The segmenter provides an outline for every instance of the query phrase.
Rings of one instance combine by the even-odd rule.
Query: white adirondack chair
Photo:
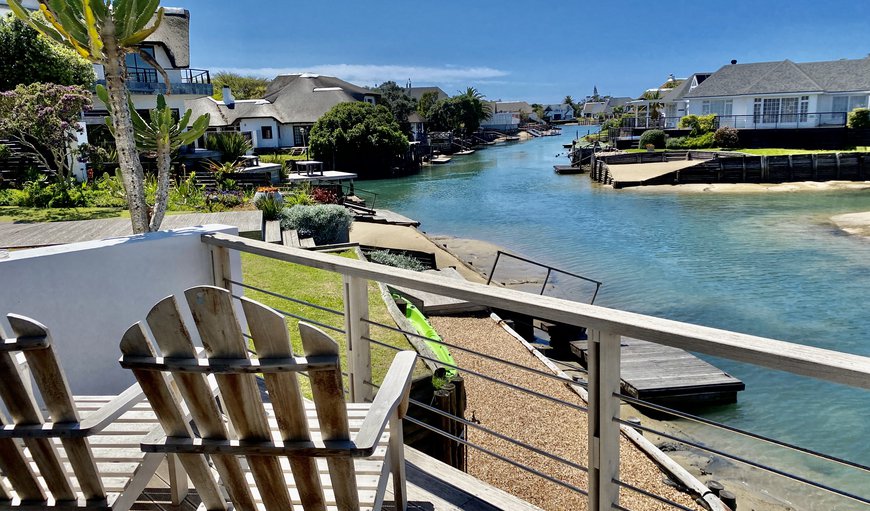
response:
[[[401,420],[407,410],[411,376],[416,357],[414,352],[399,352],[372,404],[348,404],[344,399],[338,344],[322,331],[301,322],[299,329],[306,357],[294,357],[284,318],[272,309],[244,298],[241,305],[258,358],[249,357],[248,345],[234,310],[231,293],[221,288],[202,286],[184,292],[208,358],[199,358],[173,296],[160,301],[146,318],[158,353],[141,323],[134,324],[123,337],[121,365],[132,370],[159,418],[165,433],[142,445],[144,451],[177,454],[202,500],[201,509],[217,510],[230,509],[220,489],[225,488],[236,510],[338,509],[342,510],[381,509],[389,473],[393,473],[396,508],[407,508]],[[298,374],[307,371],[314,403],[303,399]],[[262,373],[270,402],[264,404],[255,374]],[[214,375],[224,410],[219,409],[208,381]],[[199,433],[195,436],[184,418],[183,401]],[[211,471],[209,458],[220,477],[220,486]],[[180,396],[164,376],[170,373]],[[221,410],[229,417],[226,425]]]
[[[138,385],[134,385],[118,396],[97,396],[75,397],[71,395],[64,373],[53,351],[51,334],[45,326],[27,317],[9,314],[8,319],[15,337],[5,338],[0,351],[0,394],[12,424],[0,414],[0,509],[98,509],[127,510],[133,505],[166,455],[142,452],[138,445],[153,430],[159,426]],[[45,404],[47,418],[38,405],[30,381],[31,374]],[[29,372],[18,362],[22,354]]]

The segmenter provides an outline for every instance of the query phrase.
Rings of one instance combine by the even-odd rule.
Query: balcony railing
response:
[[[747,115],[724,115],[716,117],[716,127],[730,127],[738,129],[783,129],[829,127],[846,127],[848,113],[842,112],[817,112],[815,113],[790,113]],[[621,124],[621,128],[656,129],[678,129],[681,117],[663,117],[653,118],[639,117],[637,118],[623,118]]]
[[[499,452],[471,441],[463,435],[411,418],[416,425],[495,458],[586,499],[590,510],[632,510],[631,499],[620,500],[621,492],[679,509],[693,509],[620,478],[620,439],[623,434],[638,442],[644,441],[638,431],[647,432],[782,478],[818,492],[812,499],[834,498],[838,505],[870,504],[868,485],[859,486],[859,490],[843,489],[796,472],[792,467],[777,467],[770,461],[728,451],[718,444],[697,441],[628,420],[619,413],[623,403],[679,418],[792,452],[797,452],[850,471],[865,479],[870,473],[870,467],[685,413],[624,395],[620,389],[620,336],[624,336],[863,389],[870,389],[870,358],[731,332],[496,287],[444,278],[300,249],[287,248],[220,233],[202,235],[202,242],[211,248],[215,284],[237,290],[244,288],[314,309],[321,318],[324,312],[335,317],[335,325],[312,321],[303,314],[278,311],[286,316],[311,322],[347,337],[348,393],[353,401],[367,401],[375,394],[378,385],[372,375],[372,349],[396,349],[375,332],[399,332],[410,338],[430,339],[369,317],[369,283],[374,282],[429,292],[527,316],[588,329],[588,373],[578,381],[560,372],[542,371],[486,353],[474,347],[458,345],[456,341],[436,341],[453,350],[500,365],[505,370],[545,379],[553,386],[568,387],[587,399],[586,406],[567,401],[545,390],[507,381],[500,374],[477,371],[421,353],[420,358],[460,372],[463,377],[497,385],[534,399],[542,399],[587,417],[588,456],[582,464],[554,453],[545,437],[536,446],[463,417],[450,414],[423,402],[412,401],[413,405],[467,428],[473,428],[512,446]],[[343,311],[264,289],[255,288],[234,273],[230,263],[232,250],[338,273],[343,277]],[[578,485],[518,459],[527,451],[586,474],[586,485]],[[689,483],[711,509],[723,511],[729,509],[704,487]],[[828,502],[812,500],[807,504],[814,509],[834,509]]]
[[[167,73],[171,82],[172,94],[210,95],[213,93],[213,86],[210,79],[210,72],[207,70],[184,68],[182,69],[168,69]],[[162,75],[152,68],[127,68],[127,88],[131,93],[152,95],[157,94],[164,94],[168,91]],[[97,83],[105,85],[105,80],[98,80]]]

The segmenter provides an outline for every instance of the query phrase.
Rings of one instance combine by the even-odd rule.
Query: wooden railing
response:
[[[625,423],[619,416],[620,403],[628,399],[620,393],[620,339],[625,336],[864,389],[870,389],[870,358],[623,311],[389,267],[327,254],[273,245],[226,234],[215,233],[202,235],[202,241],[211,247],[216,285],[230,285],[232,278],[229,253],[234,250],[338,273],[343,276],[344,312],[344,332],[347,336],[349,392],[352,401],[365,401],[372,397],[372,375],[368,307],[368,284],[372,281],[419,290],[551,321],[588,328],[588,456],[587,465],[589,510],[619,509],[619,488],[631,486],[619,480],[620,425]],[[870,504],[870,496],[853,495],[773,469],[767,470],[865,504]],[[870,468],[824,455],[819,456],[867,472]],[[726,510],[719,500],[706,495],[705,502],[714,509]],[[779,445],[788,445],[775,440],[765,439]],[[763,464],[750,464],[755,467],[767,469]],[[799,447],[787,446],[792,449],[811,452]],[[563,383],[577,385],[566,378]],[[492,380],[493,376],[477,375]]]

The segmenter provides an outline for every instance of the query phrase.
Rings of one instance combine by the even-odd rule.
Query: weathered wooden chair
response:
[[[160,301],[149,313],[146,320],[160,353],[156,353],[141,322],[132,326],[121,341],[122,366],[132,369],[166,432],[141,447],[148,452],[176,453],[203,501],[201,507],[210,510],[227,509],[226,501],[208,463],[208,455],[236,509],[290,510],[301,504],[304,510],[338,509],[342,510],[381,509],[389,473],[393,473],[396,508],[406,509],[403,444],[401,420],[407,410],[410,381],[416,357],[415,352],[399,352],[372,404],[345,404],[338,344],[323,332],[302,322],[299,327],[306,358],[293,355],[284,318],[273,310],[243,297],[242,308],[258,358],[249,358],[248,345],[234,309],[231,294],[223,289],[202,285],[184,293],[208,358],[199,358],[173,296]],[[298,374],[307,371],[314,403],[303,399]],[[255,373],[262,373],[270,403],[264,403]],[[181,403],[185,403],[198,433],[196,437],[185,419]],[[208,381],[214,375],[223,410],[219,408]],[[177,398],[164,373],[170,373],[183,400]],[[229,418],[225,425],[221,411]]]
[[[142,453],[138,445],[151,431],[159,426],[138,385],[134,385],[118,396],[71,397],[66,377],[53,351],[51,335],[45,326],[27,317],[9,314],[8,319],[15,337],[5,338],[0,351],[0,394],[12,424],[0,413],[0,470],[3,476],[0,486],[0,509],[47,509],[56,508],[128,510],[137,499],[154,474],[164,455]],[[30,382],[31,373],[48,413],[48,421],[39,407]]]

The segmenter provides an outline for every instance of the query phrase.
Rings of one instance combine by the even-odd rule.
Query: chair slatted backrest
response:
[[[249,299],[242,299],[242,309],[259,358],[252,360],[229,292],[221,288],[202,286],[186,290],[185,296],[204,347],[208,364],[198,357],[175,300],[171,296],[157,304],[147,316],[147,322],[160,352],[157,356],[140,324],[129,329],[122,342],[123,364],[131,368],[158,416],[170,441],[186,444],[180,457],[199,493],[215,484],[210,475],[195,476],[186,465],[205,461],[202,453],[209,452],[237,509],[254,509],[236,454],[244,455],[266,510],[287,510],[293,505],[279,457],[284,454],[279,447],[264,454],[263,445],[276,446],[275,441],[313,446],[297,373],[308,368],[306,360],[294,356],[284,318],[275,311]],[[321,331],[304,324],[299,326],[307,358],[318,357],[318,368],[309,370],[314,401],[324,441],[350,441],[350,436],[337,343]],[[288,455],[302,506],[307,510],[326,510],[326,501],[314,457]],[[358,509],[359,505],[353,461],[348,455],[328,457],[327,463],[338,509]],[[203,441],[198,445],[182,420],[183,412],[178,401],[171,399],[172,389],[155,368],[171,373]],[[278,427],[278,439],[273,437],[254,372],[262,372]],[[208,373],[214,376],[231,428],[226,430],[205,378]],[[236,441],[230,454],[220,454],[221,448],[198,447],[207,440]],[[133,363],[140,356],[145,362]],[[164,361],[162,365],[147,360]],[[271,361],[274,367],[264,367]]]
[[[27,317],[10,314],[6,317],[16,338],[5,340],[0,357],[0,394],[14,426],[38,426],[44,424],[45,420],[30,386],[16,362],[15,353],[23,352],[51,422],[71,425],[79,423],[79,417],[64,373],[53,350],[51,335],[45,326]],[[42,477],[48,490],[56,502],[78,501],[71,478],[65,469],[56,445],[51,438],[33,433],[21,437],[35,464],[38,473],[29,465],[13,434],[11,438],[0,439],[0,467],[21,501],[46,501],[48,497],[37,481],[37,477]],[[61,445],[85,499],[92,502],[106,500],[106,494],[87,438],[61,438]]]

